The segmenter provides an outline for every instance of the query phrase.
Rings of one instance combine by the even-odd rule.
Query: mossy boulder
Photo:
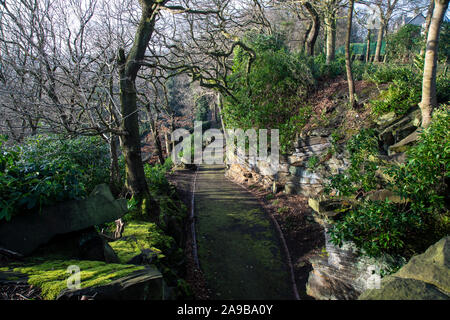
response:
[[[393,145],[388,148],[388,154],[391,155],[398,153],[402,153],[408,150],[411,146],[415,144],[418,138],[419,134],[418,130],[416,130],[406,137],[397,143]]]
[[[164,234],[155,223],[147,222],[140,222],[134,221],[126,224],[122,237],[118,240],[109,243],[117,254],[121,263],[128,263],[136,257],[142,254],[147,254],[149,252],[153,252],[159,258],[164,258],[165,256],[163,252],[166,248],[170,248],[174,246],[175,242],[173,238]]]
[[[386,126],[394,122],[397,118],[397,117],[394,111],[393,111],[380,116],[379,118],[375,119],[375,122],[380,126]]]
[[[82,296],[95,297],[95,300],[164,300],[167,298],[165,294],[165,284],[161,274],[154,266],[146,266],[145,268],[133,272],[125,276],[105,284],[93,287],[89,287],[77,290],[63,290],[57,298],[59,300],[79,300]]]
[[[378,136],[383,148],[388,152],[388,147],[397,143],[412,133],[417,129],[420,124],[421,118],[421,114],[419,109],[417,109],[403,117],[395,121],[384,129]]]
[[[366,199],[373,201],[383,201],[387,200],[394,203],[404,203],[409,202],[409,200],[402,197],[389,190],[383,189],[379,190],[377,190],[369,192],[366,197]]]
[[[395,275],[402,278],[408,278],[422,281],[433,285],[445,292],[450,293],[450,236],[447,236],[430,247],[422,254],[412,257],[409,262],[398,271]]]
[[[115,200],[108,186],[104,184],[96,187],[90,196],[86,199],[63,202],[55,204],[54,206],[43,208],[41,213],[37,213],[17,216],[12,221],[0,223],[0,246],[24,255],[28,255],[41,245],[48,243],[55,236],[85,229],[97,225],[113,221],[123,216],[127,211],[126,199]]]
[[[388,276],[382,280],[380,289],[371,289],[364,292],[358,299],[361,300],[448,300],[450,297],[440,291],[434,286],[424,282],[412,279],[405,279],[392,276]]]
[[[335,217],[345,212],[346,212],[352,208],[352,204],[349,200],[339,199],[330,199],[312,198],[308,198],[308,205],[318,214],[326,217],[331,218]]]
[[[71,275],[68,271],[70,266],[77,266],[80,271],[80,281],[81,289],[106,285],[116,280],[130,275],[137,271],[146,269],[142,266],[118,264],[108,264],[104,262],[96,261],[70,260],[50,260],[46,257],[40,258],[35,258],[19,264],[14,264],[0,269],[0,273],[5,275],[18,277],[22,281],[26,280],[29,284],[40,288],[42,292],[42,297],[47,300],[52,300],[57,298],[63,290],[67,289],[67,281]]]
[[[424,253],[414,257],[396,273],[382,279],[380,288],[368,290],[359,297],[360,300],[389,300],[393,299],[410,300],[433,300],[450,299],[450,236],[447,236],[430,247]]]

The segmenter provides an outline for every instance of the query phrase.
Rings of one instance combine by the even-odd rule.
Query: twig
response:
[[[25,300],[31,300],[31,299],[26,297],[19,293],[17,293],[15,294]]]

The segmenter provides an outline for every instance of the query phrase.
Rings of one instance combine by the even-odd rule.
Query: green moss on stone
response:
[[[28,283],[41,288],[43,298],[50,300],[55,299],[61,291],[67,288],[67,280],[72,275],[67,272],[68,266],[78,266],[80,269],[81,288],[104,285],[109,283],[114,280],[145,268],[142,266],[115,264],[108,264],[104,262],[96,261],[70,260],[66,261],[60,260],[46,261],[42,258],[32,260],[21,266],[11,266],[10,270],[2,267],[2,271],[10,271],[28,276]]]
[[[150,250],[156,253],[159,258],[164,258],[164,249],[172,246],[174,242],[173,238],[164,234],[164,233],[155,223],[147,222],[131,222],[126,225],[121,239],[109,243],[116,253],[122,263],[126,263],[139,254],[144,250]]]

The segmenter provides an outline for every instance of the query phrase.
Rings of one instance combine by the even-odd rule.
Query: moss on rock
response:
[[[117,254],[121,262],[122,263],[126,263],[136,256],[142,253],[143,250],[151,250],[156,254],[158,258],[165,258],[164,249],[172,246],[174,242],[173,238],[164,234],[164,233],[155,223],[147,222],[139,222],[135,221],[127,224],[121,239],[110,243],[111,246]]]
[[[103,285],[107,284],[114,280],[130,274],[136,271],[144,269],[143,266],[116,264],[108,264],[104,262],[96,261],[70,260],[66,261],[60,260],[53,260],[47,261],[43,258],[36,258],[22,265],[18,264],[13,264],[8,269],[3,267],[1,271],[13,272],[26,275],[28,278],[28,283],[41,288],[43,298],[49,300],[55,299],[63,289],[67,289],[67,281],[71,275],[68,271],[69,266],[78,266],[80,269],[80,281],[81,288]]]

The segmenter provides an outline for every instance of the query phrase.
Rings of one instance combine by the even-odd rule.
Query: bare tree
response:
[[[441,25],[449,4],[449,0],[435,0],[435,3],[427,37],[427,42],[423,75],[422,94],[422,98],[419,105],[422,113],[422,127],[426,128],[430,124],[433,108],[437,106],[436,89],[436,73],[438,53],[439,35]]]
[[[354,0],[350,0],[348,6],[347,28],[346,41],[345,49],[346,67],[347,79],[349,91],[349,102],[352,107],[356,106],[355,105],[355,89],[352,71],[351,66],[351,62],[350,43],[352,26],[353,14],[354,4]]]
[[[307,2],[303,2],[303,4],[307,11],[309,12],[311,21],[311,27],[309,31],[308,35],[306,39],[306,43],[305,50],[308,55],[314,55],[314,48],[320,28],[320,19],[319,15],[317,11],[309,1],[305,1]]]
[[[435,2],[434,0],[430,0],[429,5],[427,12],[425,27],[424,32],[425,35],[428,35],[429,28],[434,9]],[[421,56],[423,56],[425,52],[425,46],[422,46],[420,53]]]
[[[379,10],[380,26],[378,30],[377,39],[376,49],[374,59],[374,61],[379,62],[380,60],[381,51],[382,43],[384,35],[387,30],[388,24],[398,3],[398,0],[376,0],[375,3]]]

